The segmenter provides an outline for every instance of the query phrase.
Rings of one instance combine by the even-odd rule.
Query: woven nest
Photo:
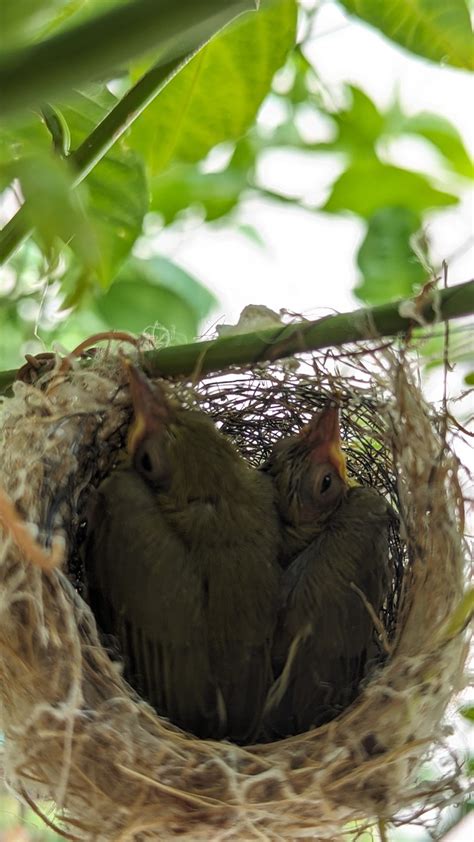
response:
[[[388,821],[414,805],[415,812],[459,798],[462,787],[455,763],[436,780],[419,782],[420,763],[444,740],[441,722],[448,703],[460,685],[466,644],[460,628],[452,619],[463,595],[462,501],[456,460],[445,441],[432,408],[426,405],[408,365],[386,349],[376,353],[360,350],[339,360],[317,356],[303,363],[235,371],[206,380],[193,390],[188,383],[174,383],[184,403],[198,400],[253,464],[260,463],[278,437],[298,428],[330,396],[336,395],[342,407],[343,436],[351,475],[379,489],[401,514],[401,530],[391,537],[393,588],[383,610],[385,660],[364,684],[356,701],[336,719],[311,733],[247,749],[224,742],[202,741],[179,731],[138,698],[121,677],[121,669],[101,646],[92,614],[84,599],[78,550],[81,540],[81,515],[89,489],[109,473],[124,442],[132,410],[120,358],[110,351],[96,356],[88,367],[59,365],[32,383],[17,382],[13,397],[4,400],[1,421],[0,487],[15,505],[15,522],[0,528],[0,726],[5,734],[4,774],[10,788],[31,805],[46,797],[56,803],[56,821],[66,838],[110,840],[338,839],[349,822]],[[50,557],[63,551],[63,564],[47,573],[34,561],[39,544]],[[28,523],[28,532],[18,525],[18,516]]]

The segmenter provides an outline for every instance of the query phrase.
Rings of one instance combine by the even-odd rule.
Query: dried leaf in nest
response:
[[[198,741],[158,717],[122,680],[120,668],[100,645],[92,614],[82,598],[82,573],[77,551],[81,540],[81,514],[89,489],[110,472],[123,446],[131,410],[123,369],[117,356],[96,354],[86,369],[74,367],[41,371],[37,383],[16,383],[14,396],[3,403],[0,486],[14,506],[14,517],[1,528],[0,567],[0,690],[2,727],[5,733],[5,775],[11,788],[30,802],[44,796],[56,802],[60,824],[69,837],[101,840],[190,839],[339,839],[348,821],[385,820],[416,803],[418,810],[458,797],[463,783],[450,774],[430,783],[416,781],[420,760],[438,743],[443,712],[459,684],[465,652],[464,637],[449,625],[463,594],[463,547],[459,529],[461,507],[456,460],[440,438],[433,419],[408,367],[387,350],[374,355],[361,349],[337,361],[317,356],[296,372],[276,365],[207,379],[193,395],[188,384],[173,384],[183,402],[197,399],[254,465],[260,463],[278,437],[298,428],[330,396],[336,395],[342,407],[343,434],[350,472],[361,482],[376,486],[400,512],[405,542],[394,532],[391,543],[393,585],[382,619],[391,656],[369,679],[354,704],[329,725],[284,741],[244,748],[225,743]],[[11,526],[34,524],[35,540],[46,558],[60,539],[65,544],[64,565],[42,571]]]

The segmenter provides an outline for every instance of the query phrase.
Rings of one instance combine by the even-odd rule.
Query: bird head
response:
[[[284,520],[297,527],[301,525],[318,523],[325,520],[340,503],[348,488],[348,481],[345,458],[341,446],[338,407],[330,405],[313,416],[310,421],[297,435],[283,439],[276,444],[264,469],[272,476],[276,488],[279,507]]]
[[[230,442],[219,432],[210,418],[202,412],[183,408],[171,402],[158,382],[151,382],[139,369],[127,360],[126,364],[134,415],[129,431],[127,447],[132,465],[145,482],[159,494],[165,495],[171,508],[180,510],[204,506],[210,514],[220,499],[231,497],[232,489],[247,466]]]
[[[151,384],[141,371],[126,360],[125,364],[128,376],[134,416],[128,434],[127,449],[134,467],[148,484],[158,489],[166,489],[170,485],[172,469],[168,442],[170,426],[175,413],[162,388],[158,383]]]

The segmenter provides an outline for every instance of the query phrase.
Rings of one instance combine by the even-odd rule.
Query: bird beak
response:
[[[330,405],[315,416],[303,430],[302,432],[306,440],[310,445],[313,457],[318,463],[329,462],[334,466],[343,482],[348,483],[348,479],[345,456],[342,450],[340,434],[339,411],[337,406]]]
[[[162,389],[156,384],[151,384],[142,371],[135,366],[127,358],[124,362],[128,376],[131,397],[134,413],[134,418],[129,430],[127,445],[128,453],[133,454],[144,438],[162,431],[165,424],[169,422],[170,416],[170,408]]]

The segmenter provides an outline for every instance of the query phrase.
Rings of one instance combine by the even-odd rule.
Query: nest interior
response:
[[[331,396],[339,398],[349,471],[359,482],[377,487],[400,513],[402,528],[391,536],[393,586],[382,615],[389,651],[383,664],[364,685],[356,701],[334,721],[307,734],[268,744],[242,748],[226,742],[202,741],[181,732],[140,700],[122,679],[120,665],[101,647],[92,613],[83,599],[82,571],[77,550],[81,541],[82,513],[88,490],[111,471],[124,442],[132,408],[119,356],[111,352],[96,355],[87,367],[58,365],[32,383],[16,383],[13,397],[3,401],[1,421],[0,485],[42,547],[64,548],[64,564],[50,572],[40,571],[9,529],[0,530],[0,727],[5,731],[5,777],[11,789],[30,804],[43,797],[57,804],[57,819],[66,838],[109,840],[174,839],[339,839],[349,821],[388,820],[410,805],[445,803],[461,795],[462,781],[451,771],[429,785],[416,778],[420,763],[440,740],[440,722],[449,701],[460,685],[466,644],[463,635],[445,632],[463,593],[462,497],[459,487],[457,461],[441,436],[432,409],[426,405],[409,365],[391,351],[359,352],[339,360],[317,355],[301,364],[271,365],[252,371],[239,370],[210,378],[193,390],[188,382],[171,384],[181,401],[192,406],[197,400],[252,464],[259,465],[277,438],[297,428]]]

